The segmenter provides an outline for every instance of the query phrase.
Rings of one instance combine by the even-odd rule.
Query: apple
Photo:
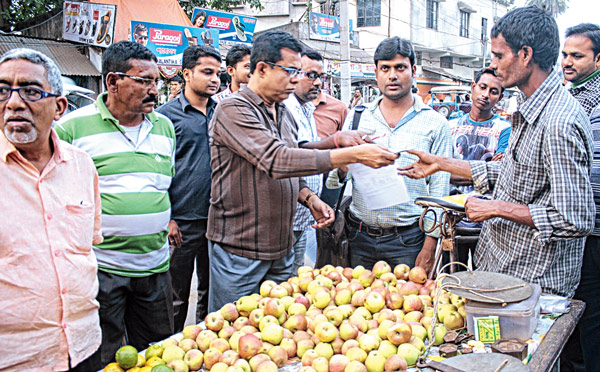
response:
[[[240,316],[234,321],[233,326],[236,330],[239,330],[246,325],[247,325],[251,324],[248,317],[242,316]],[[255,311],[259,309],[256,309],[252,311]]]
[[[413,295],[417,295],[418,293],[418,289],[415,283],[411,282],[407,282],[403,284],[400,286],[398,294],[399,293],[404,296]]]
[[[365,333],[368,329],[368,323],[366,319],[360,315],[356,314],[353,314],[353,315],[349,317],[348,321],[353,325],[361,332]]]
[[[445,315],[443,323],[446,328],[450,330],[454,330],[465,327],[464,326],[464,321],[461,315],[456,311],[450,311]]]
[[[214,340],[218,338],[217,334],[214,332],[210,330],[203,330],[198,336],[196,339],[196,343],[197,343],[199,349],[203,352],[204,352],[210,347],[210,343]]]
[[[329,372],[329,362],[327,358],[323,357],[319,357],[315,359],[314,359],[312,363],[312,367],[318,372]]]
[[[385,308],[385,299],[380,293],[372,291],[366,296],[364,307],[372,313],[376,313],[380,311],[384,306]]]
[[[183,360],[183,359],[185,355],[185,351],[179,347],[177,346],[169,346],[165,348],[161,357],[166,363],[170,362],[170,361],[175,359],[179,359]]]
[[[219,360],[221,362],[225,363],[230,366],[232,366],[239,358],[239,356],[237,352],[233,350],[227,350],[222,353],[222,354]]]
[[[221,330],[224,324],[224,319],[222,315],[218,312],[210,312],[205,318],[205,324],[207,328],[208,329],[217,332]]]
[[[351,304],[356,307],[359,307],[363,306],[366,299],[366,294],[365,290],[361,289],[354,292],[354,293],[351,300]]]
[[[297,347],[296,343],[293,339],[289,338],[283,338],[280,344],[281,347],[287,352],[288,358],[292,358],[296,356],[297,351]]]
[[[302,364],[304,366],[312,366],[312,362],[317,358],[319,357],[319,355],[314,349],[310,349],[305,352],[301,358]]]
[[[404,321],[408,322],[411,321],[419,322],[422,317],[423,317],[423,313],[420,311],[409,311],[404,317]]]
[[[397,323],[389,329],[387,334],[387,338],[390,342],[396,346],[409,342],[412,335],[412,327],[407,323]]]
[[[400,309],[395,309],[397,310],[393,310],[393,312],[396,317],[396,321],[398,322],[403,321],[404,315],[405,315],[404,312]]]
[[[423,325],[419,324],[411,324],[412,334],[415,337],[419,338],[424,341],[427,335],[426,329]]]
[[[246,325],[240,329],[240,332],[242,332],[245,334],[252,334],[257,332],[258,330],[257,328],[250,325]]]
[[[283,326],[288,330],[294,333],[298,331],[305,331],[308,327],[308,322],[305,316],[301,314],[297,314],[293,315],[285,322]]]
[[[218,333],[218,337],[223,339],[227,340],[230,338],[232,334],[236,332],[236,328],[235,328],[232,326],[224,326]]]
[[[460,306],[457,311],[458,311],[458,312],[461,316],[463,319],[467,319],[466,311],[464,306]]]
[[[414,345],[419,351],[421,355],[425,350],[426,347],[424,343],[420,338],[413,336],[414,337],[411,337],[410,342],[413,346]]]
[[[306,275],[301,277],[300,276],[298,283],[299,288],[304,292],[306,292],[308,291],[308,287],[313,281],[313,277],[311,276]]]
[[[203,328],[198,325],[191,325],[184,327],[184,328],[182,332],[184,340],[185,339],[189,339],[196,340],[197,336],[203,331]]]
[[[278,324],[268,324],[261,332],[263,341],[269,342],[274,345],[278,345],[281,341],[283,337],[283,328]]]
[[[256,309],[258,306],[258,302],[255,297],[251,296],[242,296],[236,303],[236,308],[241,316],[248,317],[252,310]]]
[[[387,273],[382,274],[380,278],[386,285],[386,288],[395,287],[397,280],[396,276],[392,273],[391,272],[387,272]]]
[[[344,371],[346,367],[350,362],[350,360],[345,355],[339,354],[335,354],[337,355],[333,355],[329,361],[329,372],[344,372]]]
[[[262,348],[262,343],[260,339],[252,334],[248,334],[239,338],[238,348],[238,352],[241,358],[248,360],[254,356],[259,353]]]
[[[427,279],[427,274],[423,268],[418,266],[417,266],[413,268],[412,268],[409,273],[409,280],[416,283],[421,284],[425,283]]]
[[[342,277],[343,278],[342,274],[336,271],[331,271],[325,276],[328,278],[332,281],[333,285],[336,285],[343,281]]]
[[[198,347],[196,341],[192,339],[184,339],[180,341],[178,346],[186,352],[193,349],[198,349]]]
[[[295,297],[294,301],[296,302],[294,303],[299,303],[305,306],[305,307],[307,311],[310,306],[310,301],[305,296],[302,295]]]
[[[366,351],[359,347],[352,347],[347,351],[346,356],[352,361],[358,361],[362,363],[365,361],[368,355]]]
[[[352,291],[348,288],[341,288],[343,289],[336,290],[336,293],[334,299],[335,304],[339,306],[342,305],[346,304],[350,304],[352,299]]]
[[[333,348],[331,344],[324,342],[320,342],[322,343],[317,344],[314,349],[320,357],[321,356],[322,356],[328,359],[332,357],[334,353]]]
[[[278,368],[276,364],[272,361],[270,360],[266,360],[258,365],[256,369],[256,372],[278,372]]]
[[[244,359],[239,359],[234,363],[234,367],[240,368],[242,371],[243,372],[251,372],[251,368],[249,364],[249,362]]]
[[[222,353],[225,351],[230,349],[230,347],[228,341],[223,339],[217,338],[210,343],[210,348],[216,348]]]
[[[362,272],[358,278],[359,281],[362,286],[366,288],[366,287],[370,287],[376,277],[375,276],[370,270],[366,270]]]
[[[184,361],[188,366],[190,371],[196,371],[201,369],[203,362],[203,354],[200,350],[196,349],[191,349],[186,353],[184,357]]]
[[[299,314],[301,315],[305,315],[307,311],[307,309],[303,304],[296,302],[290,305],[287,310],[288,315],[291,316]]]
[[[236,320],[238,318],[239,314],[237,310],[236,305],[232,303],[228,303],[224,305],[223,305],[219,311],[225,320],[232,322]]]
[[[392,270],[390,266],[387,262],[383,261],[379,261],[374,264],[372,271],[375,274],[377,278],[380,278],[383,274],[392,272]]]
[[[218,363],[221,355],[222,354],[218,349],[214,348],[209,348],[204,354],[204,362],[206,369],[210,370],[214,364]]]
[[[210,372],[226,372],[229,366],[226,364],[222,362],[217,362],[210,368]]]
[[[363,334],[358,338],[359,344],[361,349],[367,352],[367,353],[378,348],[379,346],[379,340],[373,336],[368,334]]]
[[[338,306],[338,308],[342,313],[345,319],[349,318],[353,313],[355,309],[353,305],[349,304],[346,304]]]
[[[169,346],[177,346],[179,345],[179,341],[176,339],[172,337],[165,340],[161,343],[161,345],[163,349],[168,347]]]
[[[267,353],[271,359],[278,367],[282,367],[283,366],[287,363],[288,357],[287,351],[282,347],[280,346],[273,346]]]
[[[341,324],[344,319],[344,314],[338,309],[340,308],[333,308],[328,311],[324,312],[324,314],[327,318],[329,322],[333,324],[336,328],[337,327]]]
[[[271,289],[277,285],[273,280],[266,280],[260,285],[259,290],[259,294],[264,298],[269,296]]]
[[[248,324],[255,327],[259,327],[260,320],[264,317],[264,313],[263,309],[257,309],[259,308],[252,310],[248,317]],[[234,322],[234,328],[236,324]]]
[[[309,339],[310,341],[311,335],[307,333],[309,332],[303,331],[296,331],[293,335],[293,340],[297,343],[302,340],[307,339]]]
[[[440,304],[442,305],[438,305],[437,317],[439,322],[443,324],[446,315],[451,312],[456,311],[457,311],[457,309],[454,305],[450,304]]]
[[[349,349],[355,347],[359,347],[359,345],[358,341],[354,339],[350,339],[350,340],[345,341],[342,347],[341,353],[344,355],[346,355]]]
[[[409,274],[410,268],[408,265],[404,264],[399,264],[394,267],[393,272],[397,279],[400,280],[406,280],[409,278]]]
[[[269,297],[274,298],[280,299],[284,297],[289,295],[288,291],[284,286],[280,285],[274,285],[269,292]]]
[[[421,311],[423,308],[423,304],[420,298],[416,295],[409,295],[404,297],[403,309],[405,313],[407,313],[413,311]]]
[[[181,359],[176,359],[167,363],[167,366],[171,368],[174,372],[189,372],[189,367],[185,361]]]
[[[240,331],[235,331],[231,336],[228,341],[231,349],[237,352],[239,352],[238,348],[239,346],[239,339],[246,334]]]
[[[347,366],[344,371],[345,372],[367,372],[367,370],[364,364],[358,361],[351,361]]]
[[[333,347],[334,354],[341,354],[344,341],[341,337],[336,337],[331,343],[332,349]]]
[[[445,342],[443,338],[447,331],[445,326],[441,324],[436,324],[434,331],[434,340],[433,344],[434,346],[438,346]],[[430,334],[429,330],[427,334]]]
[[[351,291],[353,295],[356,291],[360,290],[364,290],[364,288],[357,279],[352,279],[348,287]]]
[[[329,304],[331,300],[331,295],[328,290],[322,289],[316,292],[314,296],[314,303],[316,307],[322,309],[329,305]]]
[[[339,328],[340,337],[344,340],[356,339],[357,336],[359,331],[357,327],[348,321],[343,321]]]
[[[298,341],[296,345],[297,349],[296,355],[297,354],[301,359],[306,352],[306,351],[314,349],[315,344],[312,340],[308,339],[305,339]]]
[[[353,314],[354,315],[359,315],[368,320],[372,319],[372,314],[369,310],[364,307],[358,307]]]
[[[384,319],[379,325],[378,329],[377,327],[378,336],[383,340],[387,339],[387,335],[388,331],[396,322],[392,321],[388,319]]]
[[[300,266],[297,271],[298,277],[302,276],[303,274],[312,273],[313,268],[309,266],[303,265],[305,266]]]
[[[259,323],[259,328],[261,332],[269,325],[274,324],[279,325],[279,323],[278,319],[271,315],[265,315],[261,320]]]
[[[384,366],[384,371],[386,372],[403,371],[407,370],[408,367],[406,361],[400,355],[396,354],[395,354],[388,357]]]
[[[250,367],[253,372],[256,372],[258,365],[265,361],[270,361],[270,357],[266,354],[262,354],[262,353],[254,356],[250,358],[249,363]]]
[[[423,295],[428,296],[430,295],[430,291],[427,287],[423,286],[424,287],[419,288],[418,293],[419,295]]]
[[[393,344],[388,340],[382,340],[378,349],[379,354],[387,358],[391,355],[396,354],[397,350],[396,346]]]
[[[367,369],[368,372],[384,372],[384,367],[386,360],[386,358],[377,351],[372,351],[367,357],[365,361],[365,365]]]
[[[406,362],[408,366],[415,366],[420,354],[419,350],[413,345],[409,343],[405,343],[398,346],[398,350],[397,354],[403,358]]]
[[[276,318],[280,317],[285,311],[285,306],[281,300],[277,298],[271,298],[266,304],[266,305],[263,309],[264,316],[265,315],[270,315],[275,317]]]
[[[349,281],[353,279],[352,273],[354,269],[347,267],[342,270],[342,275]]]

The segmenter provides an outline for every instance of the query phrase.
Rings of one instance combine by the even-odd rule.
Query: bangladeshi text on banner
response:
[[[144,45],[157,56],[159,69],[164,76],[168,78],[175,76],[181,67],[184,50],[190,46],[197,45],[205,45],[218,49],[219,45],[219,33],[215,30],[213,30],[191,27],[135,21],[131,21],[131,40]]]
[[[192,24],[196,27],[218,30],[220,41],[226,44],[241,43],[252,44],[257,18],[240,15],[208,9],[198,8],[194,8],[192,16]]]
[[[86,2],[81,2],[65,1],[63,7],[63,26],[62,31],[63,39],[106,48],[114,41],[114,33],[117,5],[101,4]]]
[[[309,35],[310,39],[336,42],[340,42],[340,29],[339,31],[340,18],[335,16],[312,12],[310,12],[309,17],[310,21],[309,26]],[[351,19],[349,20],[350,30],[350,40],[353,41],[353,23]]]

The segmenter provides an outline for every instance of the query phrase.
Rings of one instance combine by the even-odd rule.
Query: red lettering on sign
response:
[[[319,17],[319,26],[321,27],[334,29],[334,20],[332,19],[321,17]]]
[[[162,29],[152,28],[151,27],[150,32],[151,35],[150,40],[153,43],[157,43],[177,45],[182,45],[182,32],[178,31]]]
[[[207,20],[206,25],[207,28],[211,28],[224,29],[224,30],[229,29],[231,21],[231,19],[210,15]]]

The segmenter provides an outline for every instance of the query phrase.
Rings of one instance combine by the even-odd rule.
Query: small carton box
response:
[[[516,303],[511,303],[504,307],[500,304],[492,304],[468,300],[465,305],[465,311],[467,315],[467,328],[469,333],[475,334],[475,322],[474,318],[482,317],[497,316],[498,318],[500,333],[500,337],[504,339],[516,338],[524,341],[529,339],[533,334],[537,325],[540,312],[540,307],[539,300],[541,293],[541,287],[537,284],[531,284],[534,293],[527,299]]]

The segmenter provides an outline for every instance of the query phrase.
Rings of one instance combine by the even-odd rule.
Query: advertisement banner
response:
[[[257,18],[239,15],[208,9],[198,8],[194,8],[191,21],[195,27],[218,30],[220,39],[225,44],[241,43],[252,44]]]
[[[192,45],[206,45],[218,49],[219,43],[219,33],[215,30],[211,30],[199,28],[137,21],[131,21],[131,40],[143,44],[157,56],[159,68],[162,74],[167,78],[174,77],[181,68],[183,53],[185,49]]]
[[[339,29],[340,19],[339,17],[318,13],[310,12],[309,19],[310,19],[309,28],[309,38],[317,40],[336,42],[340,42],[340,33]],[[353,41],[353,23],[351,19],[349,20],[350,32],[350,40]]]
[[[356,78],[375,78],[375,65],[372,63],[352,63],[351,61],[350,66],[351,77]],[[341,62],[337,60],[333,60],[329,62],[329,69],[328,71],[331,75],[339,77],[341,73]]]
[[[64,39],[87,44],[106,48],[111,44],[114,39],[114,33],[117,5],[100,4],[87,2],[81,2],[65,1],[63,9],[63,31],[62,35]]]

